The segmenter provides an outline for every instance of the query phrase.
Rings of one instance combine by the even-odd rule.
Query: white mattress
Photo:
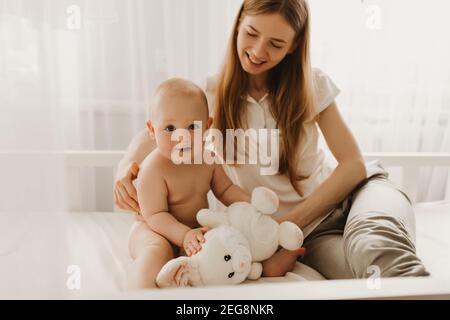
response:
[[[450,203],[442,201],[438,202],[417,204],[415,207],[416,219],[416,235],[417,241],[416,245],[418,255],[424,262],[427,268],[433,277],[444,279],[450,279]]]
[[[131,261],[128,255],[127,240],[129,229],[133,221],[131,215],[123,213],[60,213],[43,219],[32,215],[21,218],[32,222],[24,228],[11,228],[11,234],[5,237],[9,242],[0,244],[0,298],[66,298],[111,297],[118,293],[120,297],[149,298],[174,298],[178,296],[168,292],[149,290],[142,296],[137,293],[133,295],[123,293],[125,287],[127,266]],[[430,293],[436,288],[436,293],[442,293],[450,282],[450,207],[450,203],[440,202],[416,205],[417,229],[417,247],[418,253],[432,274],[431,282],[419,285]],[[241,285],[243,297],[235,296],[232,288],[218,291],[216,298],[300,298],[304,297],[317,298],[327,298],[340,297],[336,290],[339,286],[348,291],[348,286],[355,284],[355,295],[360,282],[353,280],[343,282],[333,281],[334,291],[328,291],[323,287],[323,283],[331,284],[331,281],[317,281],[324,279],[311,268],[298,263],[295,270],[283,278],[260,279],[263,284]],[[70,265],[79,266],[81,285],[80,290],[69,290],[66,284],[69,277],[67,270]],[[185,295],[191,298],[211,298],[213,291],[196,290]],[[277,290],[252,290],[256,286],[270,285],[274,283],[283,288],[283,292],[278,292],[273,296]],[[397,285],[402,291],[397,294],[405,294],[405,288],[395,280],[385,284],[393,295],[396,291]],[[303,285],[304,290],[289,290],[294,283]],[[180,298],[184,297],[185,290],[178,290]],[[256,294],[256,296],[246,296],[246,292]],[[321,286],[319,290],[314,291],[315,286]],[[198,296],[192,296],[193,292],[197,292]],[[301,293],[309,292],[306,296]]]

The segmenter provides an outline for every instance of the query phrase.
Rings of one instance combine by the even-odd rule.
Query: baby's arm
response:
[[[138,197],[142,214],[149,227],[155,232],[161,235],[167,239],[172,243],[179,247],[183,247],[183,241],[187,232],[191,230],[189,227],[179,222],[173,215],[168,212],[168,205],[167,201],[168,191],[164,178],[159,170],[156,170],[150,166],[146,166],[141,169],[139,176],[139,181],[137,189]]]
[[[235,202],[246,202],[250,203],[251,199],[249,195],[242,189],[238,186],[233,184],[226,174],[222,166],[223,165],[215,165],[214,170],[213,176],[211,184],[211,188],[216,198],[220,201],[226,206],[228,206]]]

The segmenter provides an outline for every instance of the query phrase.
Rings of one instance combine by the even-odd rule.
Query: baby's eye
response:
[[[249,32],[247,32],[247,35],[251,37],[257,37],[257,35],[255,34],[253,34]]]
[[[235,273],[233,272],[232,272],[228,274],[228,278],[232,278],[233,277]]]
[[[191,124],[190,126],[189,124],[188,130],[198,130],[200,127],[196,124]]]
[[[172,125],[167,126],[164,130],[164,131],[171,132],[175,131],[177,129]]]
[[[224,260],[227,261],[228,261],[232,258],[231,257],[230,255],[226,255],[225,257],[224,255]]]

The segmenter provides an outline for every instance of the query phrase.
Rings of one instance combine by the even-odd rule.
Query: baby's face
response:
[[[208,108],[200,98],[171,95],[169,96],[161,96],[156,99],[151,123],[148,125],[152,136],[155,138],[157,146],[161,154],[171,160],[172,152],[176,152],[180,158],[188,151],[191,155],[191,159],[194,159],[194,154],[203,153],[203,135],[211,124],[211,120],[208,116]],[[183,129],[184,134],[190,137],[190,142],[179,137],[178,140],[172,141],[172,136],[180,132],[174,132],[178,129]],[[201,137],[201,143],[197,143],[194,149],[194,135]],[[201,122],[200,126],[193,122]],[[180,145],[183,141],[183,147]]]

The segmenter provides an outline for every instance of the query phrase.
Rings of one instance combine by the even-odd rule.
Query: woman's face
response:
[[[238,31],[237,44],[238,55],[243,69],[248,73],[252,75],[259,75],[271,69],[280,63],[286,55],[294,50],[293,44],[295,32],[286,20],[279,14],[266,14],[268,15],[245,16],[241,19]]]

